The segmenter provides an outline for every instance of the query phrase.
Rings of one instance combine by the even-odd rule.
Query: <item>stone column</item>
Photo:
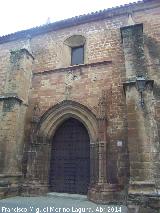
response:
[[[107,182],[107,174],[106,167],[107,161],[106,163],[107,157],[107,150],[106,152],[107,138],[106,134],[107,130],[107,124],[106,107],[106,95],[105,91],[102,91],[102,94],[100,98],[99,97],[98,112],[98,131],[99,136],[98,141],[99,139],[98,146],[98,152],[99,168],[98,183],[99,185],[103,184]]]
[[[98,178],[99,176],[98,182],[99,184],[103,184],[106,183],[106,141],[100,141],[99,144],[98,157],[99,155],[99,174]]]
[[[98,175],[99,168],[98,149],[98,143],[94,142],[95,143],[91,143],[90,146],[90,187],[92,187],[98,182],[98,178],[99,174]]]
[[[10,69],[8,70],[8,74],[6,82],[5,89],[4,93],[0,95],[0,115],[1,119],[0,130],[0,147],[1,151],[0,162],[3,162],[0,173],[2,178],[6,180],[9,185],[10,185],[11,191],[15,191],[11,189],[18,186],[14,183],[21,181],[19,179],[22,175],[22,162],[24,139],[24,130],[26,110],[28,105],[28,100],[29,92],[31,84],[32,70],[33,56],[25,49],[21,49],[19,50],[11,51],[10,60]]]
[[[144,25],[140,24],[122,27],[121,30],[125,60],[126,74],[126,81],[124,84],[126,94],[126,98],[128,121],[128,143],[130,163],[130,171],[129,194],[131,196],[138,195],[156,195],[153,167],[153,163],[152,161],[154,149],[154,137],[150,129],[153,123],[153,115],[150,106],[152,102],[153,97],[152,90],[153,85],[153,81],[148,80],[148,72],[147,65],[144,52],[143,31],[143,26]],[[145,86],[144,90],[142,94],[144,99],[144,105],[141,95],[141,94],[138,90],[137,81],[137,77],[141,76],[145,78]],[[156,128],[156,124],[154,127]]]

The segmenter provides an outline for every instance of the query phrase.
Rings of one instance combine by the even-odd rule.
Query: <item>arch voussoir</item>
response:
[[[52,107],[45,113],[42,116],[40,120],[38,134],[42,137],[47,140],[50,138],[52,138],[56,130],[59,126],[62,123],[68,118],[72,117],[77,119],[84,124],[84,125],[88,131],[89,137],[90,135],[90,140],[92,143],[97,140],[98,136],[98,128],[96,116],[89,109],[83,105],[79,103],[72,101],[64,101]]]

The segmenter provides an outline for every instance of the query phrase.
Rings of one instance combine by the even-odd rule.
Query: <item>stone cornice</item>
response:
[[[107,65],[112,63],[112,61],[103,61],[101,62],[91,63],[85,64],[81,64],[67,67],[59,68],[51,70],[47,70],[39,72],[36,72],[32,74],[34,75],[43,75],[55,72],[61,72],[78,70],[82,68],[90,67],[94,67],[100,65]]]

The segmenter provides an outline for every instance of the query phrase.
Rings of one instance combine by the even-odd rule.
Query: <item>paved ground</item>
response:
[[[123,206],[100,205],[98,205],[87,200],[86,196],[75,195],[61,194],[54,193],[54,194],[46,196],[47,197],[17,197],[0,200],[0,213],[20,213],[24,212],[27,213],[111,213],[127,213],[127,208]]]

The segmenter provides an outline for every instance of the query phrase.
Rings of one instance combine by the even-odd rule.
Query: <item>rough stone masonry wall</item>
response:
[[[155,103],[151,100],[153,99],[152,90],[152,84],[148,85],[143,93],[144,97],[144,107],[140,103],[140,99],[135,81],[137,77],[142,75],[143,77],[148,78],[148,72],[147,67],[145,61],[144,49],[143,44],[143,25],[141,24],[121,28],[122,33],[124,53],[125,55],[127,84],[126,89],[126,96],[128,124],[128,141],[130,164],[130,186],[135,185],[129,188],[129,194],[137,193],[140,188],[140,191],[144,190],[144,193],[149,193],[150,189],[157,194],[155,188],[154,177],[158,172],[153,166],[158,160],[154,156],[158,153],[155,144],[159,142],[155,140],[154,136],[154,132],[157,128],[153,115],[153,111],[152,106]],[[135,188],[138,184],[137,189]]]
[[[22,170],[23,144],[21,144],[21,142],[24,138],[22,133],[24,132],[24,119],[25,115],[26,107],[22,106],[21,108],[19,101],[12,99],[10,100],[8,99],[3,102],[1,100],[1,133],[0,137],[1,147],[1,159],[0,163],[1,167],[1,174],[15,175],[20,173]]]
[[[50,107],[66,98],[65,94],[68,71],[72,70],[72,68],[65,70],[58,70],[59,68],[67,66],[63,42],[70,36],[76,34],[82,34],[86,39],[86,46],[85,63],[95,63],[99,61],[109,60],[113,62],[109,65],[98,65],[94,67],[82,68],[82,75],[78,74],[80,72],[78,68],[74,70],[72,85],[71,93],[69,98],[83,104],[92,110],[96,115],[96,108],[98,104],[98,96],[100,96],[102,90],[105,90],[107,94],[107,102],[108,134],[110,141],[108,154],[110,175],[115,182],[117,181],[117,169],[120,183],[121,181],[121,176],[123,177],[126,172],[127,152],[125,144],[126,140],[126,116],[125,99],[123,91],[122,84],[125,80],[125,70],[124,59],[121,40],[120,27],[127,25],[127,21],[128,15],[97,22],[81,25],[71,28],[50,33],[34,38],[31,42],[33,53],[36,58],[34,72],[41,72],[49,70],[53,70],[53,72],[43,74],[34,75],[33,82],[33,86],[31,103],[40,102],[41,114],[42,114]],[[158,47],[159,39],[159,8],[155,8],[146,11],[133,13],[133,18],[136,23],[143,23],[144,27],[144,38],[145,54],[147,57],[149,70],[148,72],[149,78],[155,80],[155,88],[159,88],[159,58],[159,51]],[[154,49],[148,43],[148,38],[151,37],[157,48],[154,50],[157,52],[153,55]],[[124,148],[117,147],[117,140],[123,141]],[[157,93],[154,88],[154,94],[156,98],[155,105],[158,107]],[[53,69],[57,69],[55,73]],[[125,180],[122,177],[122,182]]]
[[[125,80],[125,69],[124,56],[122,46],[120,28],[127,25],[128,14],[125,15],[115,16],[99,21],[76,26],[51,32],[31,38],[30,43],[30,47],[35,58],[33,70],[32,89],[29,100],[29,105],[27,123],[26,128],[28,135],[30,135],[30,124],[34,106],[38,103],[40,111],[39,116],[46,112],[49,108],[66,99],[70,99],[78,102],[88,107],[93,113],[97,114],[98,108],[98,98],[102,96],[102,89],[106,94],[107,129],[109,143],[107,149],[107,156],[109,160],[108,169],[109,173],[108,180],[114,183],[118,182],[124,184],[126,177],[126,168],[128,163],[127,148],[127,123],[125,102],[125,98],[123,90],[123,83]],[[143,23],[144,27],[145,45],[145,52],[149,69],[148,76],[155,81],[154,95],[155,99],[155,119],[159,122],[160,113],[159,106],[159,94],[160,88],[159,75],[160,63],[159,59],[160,31],[160,22],[159,17],[160,11],[159,7],[154,9],[139,11],[132,14],[135,23]],[[64,41],[69,37],[76,34],[82,35],[86,38],[85,49],[85,64],[96,63],[95,65],[81,66],[73,68],[61,69],[69,66],[68,58],[66,54]],[[1,44],[1,51],[2,56],[0,60],[1,82],[1,89],[3,93],[9,63],[9,51],[14,48],[18,49],[23,47],[27,43],[27,39]],[[117,141],[122,141],[122,147],[117,147]],[[103,63],[99,64],[96,62],[102,62],[105,61],[110,61],[110,63]],[[26,140],[28,144],[30,136],[28,136]]]
[[[135,16],[136,16],[139,23],[143,23],[144,30],[144,49],[147,62],[147,64],[148,74],[149,78],[154,80],[154,85],[153,92],[155,104],[154,105],[155,109],[155,113],[154,116],[157,121],[158,129],[159,132],[159,116],[160,96],[160,71],[159,73],[160,67],[160,28],[159,30],[160,25],[159,14],[160,10],[159,7],[152,10],[145,11],[144,13],[136,13]],[[158,132],[158,137],[159,139],[160,135]]]
[[[148,103],[150,106],[150,113],[151,111],[153,117],[150,121],[151,128],[147,131],[153,131],[150,135],[152,134],[153,139],[149,139],[154,142],[153,143],[153,148],[152,146],[153,154],[152,159],[148,158],[148,161],[153,160],[153,164],[154,176],[156,182],[156,186],[158,190],[160,186],[160,166],[159,162],[160,156],[160,140],[159,127],[160,123],[159,116],[160,96],[159,97],[160,91],[160,39],[160,22],[159,18],[160,8],[154,8],[156,9],[150,11],[146,11],[144,17],[142,14],[138,14],[137,18],[140,22],[145,24],[143,25],[144,29],[143,31],[144,37],[144,51],[146,59],[149,80],[150,79],[154,80],[153,94],[152,98],[147,97],[148,99]],[[157,128],[154,128],[155,122],[156,120],[156,124]]]
[[[70,99],[80,103],[91,109],[97,116],[99,99],[102,95],[102,90],[104,90],[106,95],[106,104],[108,135],[110,142],[108,146],[108,157],[109,161],[108,168],[109,172],[108,177],[110,183],[114,183],[119,182],[123,184],[126,171],[126,165],[125,161],[126,157],[126,132],[125,128],[126,124],[125,109],[125,104],[122,84],[124,72],[123,56],[121,48],[121,39],[119,27],[125,22],[122,18],[114,19],[77,26],[72,28],[50,33],[44,36],[43,35],[35,38],[31,41],[31,46],[35,60],[35,73],[33,77],[33,85],[32,96],[30,101],[34,106],[34,103],[39,102],[39,106],[42,114],[48,109],[58,103],[66,99]],[[85,51],[86,49],[85,58],[85,63],[89,64],[106,61],[111,61],[110,63],[98,64],[78,67],[65,69],[59,69],[66,66],[65,56],[63,51],[65,47],[64,42],[68,37],[76,34],[82,35],[86,38]],[[117,140],[123,141],[123,148],[117,148]],[[71,86],[69,98],[66,95],[67,85]],[[45,51],[39,47],[45,46]],[[45,71],[43,74],[37,73]],[[45,72],[51,69],[51,72]]]
[[[0,180],[2,188],[0,188],[0,192],[3,195],[15,193],[16,195],[18,192],[18,186],[21,182],[15,182],[14,179],[18,179],[22,177],[22,162],[23,156],[24,136],[24,132],[26,111],[28,103],[28,97],[30,88],[31,80],[31,71],[32,62],[33,58],[27,50],[22,48],[18,50],[11,50],[10,55],[8,69],[6,76],[6,80],[3,91],[0,96],[0,116],[1,120],[0,127],[0,137],[1,153],[0,157],[1,167],[1,171],[0,169],[1,176]]]
[[[7,82],[6,81],[8,74],[8,72],[10,68],[10,51],[14,50],[18,50],[25,47],[26,43],[27,43],[27,39],[23,40],[20,40],[12,42],[5,43],[0,45],[0,94],[4,93]]]
[[[155,73],[154,69],[159,70],[159,50],[158,43],[156,42],[158,48],[154,50],[154,55],[155,59],[150,59],[153,55],[152,49],[148,42],[150,39],[146,33],[146,26],[144,23],[144,32],[142,25],[135,25],[122,28],[122,32],[124,52],[125,55],[127,84],[126,95],[128,114],[128,141],[130,161],[130,185],[129,192],[130,198],[136,202],[141,202],[142,200],[138,194],[157,196],[159,193],[159,175],[160,171],[159,156],[159,150],[160,146],[159,142],[160,140],[158,132],[158,124],[156,116],[155,118],[156,107],[159,106],[159,99],[157,98],[156,89],[159,82],[160,77],[158,72]],[[140,105],[140,96],[137,91],[136,85],[133,85],[136,76],[140,76],[143,75],[146,79],[153,80],[154,78],[154,85],[152,91],[152,86],[149,81],[143,94],[144,96],[145,105],[143,109]],[[145,205],[152,205],[148,198]],[[154,42],[152,44],[155,48]]]

